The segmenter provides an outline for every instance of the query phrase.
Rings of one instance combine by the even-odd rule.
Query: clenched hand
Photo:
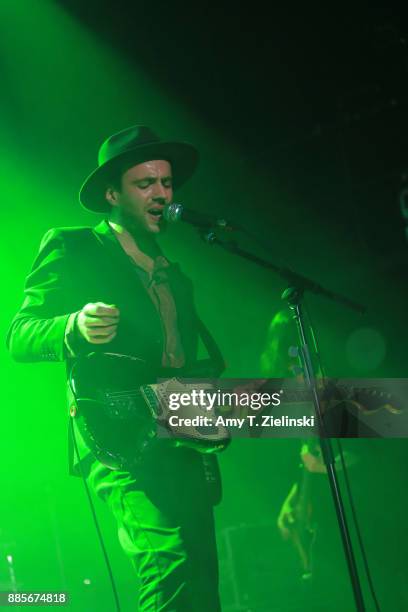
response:
[[[76,320],[76,325],[79,332],[84,339],[90,343],[95,344],[103,344],[108,343],[113,340],[116,335],[120,314],[119,309],[114,305],[101,302],[89,303],[85,305],[79,313]]]

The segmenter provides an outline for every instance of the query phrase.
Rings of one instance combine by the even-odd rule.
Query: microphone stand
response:
[[[233,241],[225,242],[218,239],[214,228],[199,229],[201,237],[210,245],[216,244],[225,250],[273,271],[288,282],[288,286],[282,294],[282,299],[286,300],[293,313],[296,324],[301,346],[301,356],[304,368],[306,383],[311,391],[318,427],[318,435],[322,451],[322,455],[326,468],[345,555],[357,612],[365,612],[365,607],[362,590],[345,511],[338,480],[332,443],[327,434],[323,417],[323,413],[318,391],[317,383],[307,339],[302,300],[305,292],[309,291],[318,295],[322,295],[351,309],[361,313],[365,313],[365,307],[337,293],[331,291],[310,279],[293,271],[289,268],[278,266],[259,257],[241,248]]]

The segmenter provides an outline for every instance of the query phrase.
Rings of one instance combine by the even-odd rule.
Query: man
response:
[[[95,351],[107,351],[140,357],[153,367],[179,368],[193,363],[196,358],[198,338],[202,338],[216,367],[221,365],[221,357],[213,340],[196,314],[191,284],[176,264],[170,264],[155,241],[165,226],[162,210],[172,201],[173,191],[191,177],[199,160],[195,147],[185,143],[165,142],[146,126],[133,126],[109,137],[99,149],[98,167],[86,180],[80,191],[80,201],[87,210],[105,214],[106,218],[94,228],[89,227],[52,229],[43,238],[39,254],[27,279],[23,305],[12,322],[7,341],[13,357],[18,361],[66,360],[69,368],[75,357]],[[178,448],[159,448],[147,456],[141,468],[113,471],[94,458],[77,432],[70,439],[71,471],[81,468],[95,492],[107,501],[117,520],[121,545],[132,560],[140,578],[139,609],[145,611],[216,611],[220,609],[216,549],[212,506],[220,500],[220,482],[216,460],[209,460],[193,450]]]

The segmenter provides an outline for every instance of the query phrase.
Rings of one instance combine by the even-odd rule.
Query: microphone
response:
[[[228,221],[222,218],[217,218],[216,216],[203,213],[186,208],[185,206],[179,203],[173,203],[165,206],[163,212],[163,217],[169,222],[173,222],[182,221],[193,225],[197,227],[206,228],[212,228],[217,227],[229,230],[236,229]]]

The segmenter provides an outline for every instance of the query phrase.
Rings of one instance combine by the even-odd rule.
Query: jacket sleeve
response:
[[[70,282],[68,262],[63,232],[57,229],[52,229],[47,232],[42,240],[39,253],[26,280],[24,293],[25,298],[20,309],[14,318],[7,335],[7,345],[13,358],[18,361],[32,362],[39,361],[63,361],[66,357],[66,351],[64,342],[65,332],[71,313],[67,311],[67,297],[69,290]]]

